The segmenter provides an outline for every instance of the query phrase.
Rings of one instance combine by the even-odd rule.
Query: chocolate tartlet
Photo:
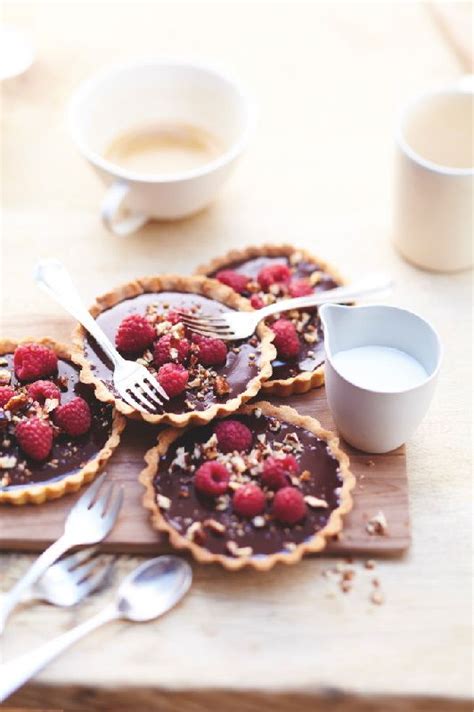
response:
[[[19,505],[29,503],[40,504],[47,500],[59,498],[67,493],[76,491],[84,484],[91,481],[109,459],[120,441],[120,434],[125,425],[125,419],[110,406],[96,401],[92,387],[80,383],[78,367],[71,361],[70,348],[49,339],[34,340],[30,339],[18,342],[10,340],[0,340],[0,393],[2,400],[0,407],[0,503]],[[53,354],[53,366],[46,375],[20,378],[13,359],[19,348],[30,348],[32,344],[44,354]],[[27,359],[24,369],[32,367]],[[72,435],[65,430],[71,429],[76,434]]]
[[[259,570],[268,570],[279,561],[289,564],[300,560],[304,553],[321,551],[325,546],[327,537],[338,533],[342,527],[342,516],[352,508],[351,491],[355,485],[355,479],[349,470],[349,460],[339,447],[338,437],[322,428],[316,419],[301,416],[289,407],[275,407],[263,401],[243,407],[233,416],[199,428],[169,429],[159,434],[157,445],[145,454],[147,465],[140,475],[140,481],[145,487],[144,506],[151,511],[153,527],[167,533],[173,547],[191,550],[196,559],[203,562],[217,562],[234,571],[248,565]]]
[[[171,276],[138,279],[99,298],[90,311],[107,336],[116,343],[118,349],[127,344],[124,339],[126,327],[135,328],[132,322],[136,320],[149,342],[133,353],[122,352],[125,357],[135,359],[151,371],[168,393],[170,399],[164,402],[161,411],[148,414],[138,412],[120,399],[113,386],[111,364],[96,342],[79,326],[74,334],[75,350],[73,358],[81,367],[81,380],[94,386],[97,398],[104,402],[115,403],[118,410],[129,417],[142,418],[151,423],[167,423],[181,428],[190,423],[203,424],[218,416],[235,411],[241,404],[257,394],[263,382],[271,376],[271,362],[275,355],[272,331],[262,324],[253,337],[239,342],[223,342],[216,339],[204,339],[189,332],[180,321],[178,311],[183,310],[195,314],[222,313],[233,309],[250,310],[249,302],[221,283],[202,277]]]
[[[345,282],[332,267],[303,250],[299,250],[289,245],[264,245],[260,247],[252,247],[239,251],[233,251],[198,268],[197,273],[215,278],[233,287],[238,293],[251,300],[252,306],[259,308],[282,299],[325,291],[341,285]],[[303,393],[324,383],[323,367],[325,356],[323,334],[317,308],[285,312],[281,318],[292,322],[299,342],[297,352],[288,357],[280,352],[276,340],[277,358],[272,362],[273,376],[263,386],[264,390],[285,397],[293,393]],[[271,326],[278,317],[273,317],[266,322]],[[279,266],[283,267],[279,274]]]

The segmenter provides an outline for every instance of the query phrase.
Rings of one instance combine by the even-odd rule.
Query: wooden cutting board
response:
[[[339,540],[330,542],[326,551],[337,554],[401,554],[410,544],[410,534],[407,475],[405,449],[401,448],[386,455],[366,455],[343,443],[343,447],[349,455],[352,470],[358,482],[353,494],[354,508],[345,520],[344,530]],[[156,427],[130,421],[123,435],[121,444],[108,465],[110,478],[123,484],[125,495],[124,504],[118,523],[102,546],[105,551],[121,553],[141,553],[162,552],[168,549],[166,541],[151,528],[147,511],[141,505],[143,489],[137,480],[144,463],[143,454],[156,440]],[[4,550],[31,551],[41,550],[61,535],[65,518],[69,509],[78,497],[79,493],[39,506],[29,505],[20,507],[4,506],[0,507],[0,548]],[[33,314],[4,324],[2,332],[11,337],[48,335],[66,341],[72,324],[68,319],[35,319]],[[272,401],[290,405],[302,413],[316,417],[328,429],[335,430],[326,402],[324,387],[303,395]],[[388,523],[388,534],[384,536],[369,535],[366,528],[367,521],[379,512],[383,512]]]

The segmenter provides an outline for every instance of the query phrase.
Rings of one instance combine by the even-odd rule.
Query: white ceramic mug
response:
[[[375,305],[352,307],[333,305],[324,305],[319,309],[323,326],[326,352],[325,375],[326,393],[328,404],[338,429],[345,440],[358,449],[371,453],[385,453],[399,447],[409,439],[425,416],[433,395],[441,362],[442,351],[439,336],[430,324],[413,312],[391,306]],[[412,356],[426,371],[427,377],[416,386],[395,391],[389,390],[374,390],[356,385],[342,376],[334,362],[335,355],[340,352],[363,346],[384,346],[393,348]]]
[[[396,247],[406,259],[417,266],[433,271],[452,272],[472,267],[473,261],[473,208],[474,186],[473,132],[474,77],[469,76],[459,80],[456,84],[429,92],[415,98],[401,112],[397,132],[396,180],[395,190],[394,239]]]
[[[125,235],[138,229],[151,218],[171,220],[181,218],[197,212],[211,202],[224,181],[229,175],[246,144],[253,124],[254,113],[240,88],[233,80],[212,68],[197,64],[178,61],[150,60],[123,65],[104,71],[81,85],[72,98],[69,110],[69,123],[72,135],[79,149],[108,187],[102,206],[102,217],[106,226],[116,234]],[[216,137],[223,151],[209,162],[197,168],[177,173],[150,176],[127,170],[104,157],[105,149],[121,134],[152,122],[192,124]]]

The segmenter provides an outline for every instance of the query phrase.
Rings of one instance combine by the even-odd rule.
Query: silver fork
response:
[[[192,331],[204,336],[217,337],[223,340],[236,340],[248,338],[254,333],[260,321],[272,315],[291,310],[318,306],[328,302],[337,303],[349,302],[357,298],[389,290],[392,285],[391,280],[383,276],[373,276],[352,284],[317,293],[307,296],[281,300],[255,311],[241,312],[233,311],[222,313],[217,316],[208,316],[204,314],[199,317],[180,311],[180,316],[184,324]]]
[[[113,383],[122,400],[135,410],[146,413],[154,413],[167,400],[168,396],[157,380],[144,366],[132,361],[123,358],[102,330],[84,305],[76,288],[69,274],[60,261],[52,259],[47,259],[39,262],[36,266],[34,276],[36,283],[63,307],[68,312],[79,321],[82,325],[94,338],[113,364]]]
[[[23,594],[34,585],[47,569],[67,551],[76,546],[95,544],[103,540],[114,526],[123,501],[123,487],[118,488],[112,483],[107,484],[104,491],[99,497],[99,492],[106,476],[105,472],[92,484],[71,509],[66,520],[63,535],[39,556],[25,574],[4,597],[0,604],[0,634],[3,630],[8,616],[22,598]]]
[[[41,600],[56,606],[67,607],[75,605],[85,598],[88,594],[98,589],[106,580],[113,566],[113,560],[105,561],[95,556],[97,547],[88,547],[66,557],[64,557],[49,567],[29,592],[29,594],[25,600]]]

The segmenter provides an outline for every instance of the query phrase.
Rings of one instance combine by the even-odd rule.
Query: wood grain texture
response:
[[[355,450],[344,442],[343,447],[350,457],[351,468],[357,479],[357,485],[353,494],[354,508],[345,520],[342,536],[336,541],[330,542],[327,550],[335,554],[395,554],[403,552],[410,542],[406,461],[404,447],[386,455],[370,456]],[[141,504],[143,488],[136,479],[144,465],[144,452],[156,442],[157,427],[129,421],[120,445],[108,465],[107,470],[111,479],[123,484],[125,497],[122,513],[116,526],[102,547],[106,552],[144,554],[168,551],[167,538],[151,529],[148,513]],[[61,535],[65,518],[74,501],[79,497],[79,493],[39,506],[3,507],[1,512],[0,549],[16,551],[40,551]],[[286,399],[271,398],[274,403],[287,404],[297,409],[301,414],[316,417],[326,429],[335,430],[322,388],[307,394]],[[389,532],[387,536],[368,535],[366,522],[381,509],[388,520]],[[72,323],[63,319],[49,324],[51,334],[65,334]],[[25,315],[21,327],[24,333],[33,334],[39,321],[32,317],[29,323]],[[7,333],[12,334],[19,325],[7,321]]]
[[[321,689],[316,703],[315,694],[294,692],[277,696],[252,691],[235,693],[231,695],[218,691],[197,689],[186,692],[127,689],[119,692],[111,690],[95,691],[88,688],[62,689],[33,685],[10,697],[9,704],[16,705],[15,709],[5,709],[5,712],[26,712],[34,706],[34,712],[148,712],[155,710],[162,712],[208,712],[213,709],[223,712],[382,712],[458,712],[472,712],[472,703],[468,701],[433,698],[428,696],[410,700],[397,696],[374,696],[367,699],[329,689]],[[46,699],[51,706],[49,710],[36,710],[36,704],[44,705]]]
[[[193,566],[194,586],[179,608],[160,620],[142,627],[116,623],[88,637],[41,673],[21,694],[25,704],[31,689],[30,706],[110,710],[117,706],[148,710],[255,709],[293,710],[294,693],[304,694],[310,710],[463,710],[472,694],[471,557],[468,541],[472,526],[471,455],[471,274],[439,275],[419,271],[399,258],[391,246],[393,128],[399,105],[427,87],[459,78],[460,62],[422,3],[257,1],[114,3],[63,2],[3,2],[5,19],[31,32],[38,59],[27,74],[2,84],[2,184],[1,309],[2,335],[45,335],[67,337],[69,329],[53,334],[62,316],[60,308],[35,288],[29,276],[37,258],[56,255],[71,269],[86,300],[136,276],[162,271],[190,273],[196,265],[230,249],[267,241],[295,243],[334,263],[349,280],[370,272],[389,272],[396,284],[389,303],[411,308],[434,322],[446,349],[437,392],[427,417],[406,448],[413,544],[404,556],[378,558],[376,572],[387,600],[382,607],[369,603],[370,583],[360,558],[354,561],[357,571],[352,592],[343,595],[323,573],[336,563],[324,556],[312,557],[293,567],[277,567],[266,575],[249,572],[228,575],[218,567]],[[153,54],[193,57],[218,65],[237,76],[259,106],[259,128],[240,165],[214,206],[191,219],[174,223],[152,223],[130,238],[119,240],[104,229],[97,214],[104,188],[71,143],[65,120],[66,105],[76,84],[103,66]],[[24,652],[92,615],[111,598],[110,588],[69,611],[38,604],[17,610],[0,642],[5,658]],[[0,587],[6,591],[29,564],[32,557],[16,553],[0,556]],[[143,559],[125,555],[116,558],[113,586]]]

